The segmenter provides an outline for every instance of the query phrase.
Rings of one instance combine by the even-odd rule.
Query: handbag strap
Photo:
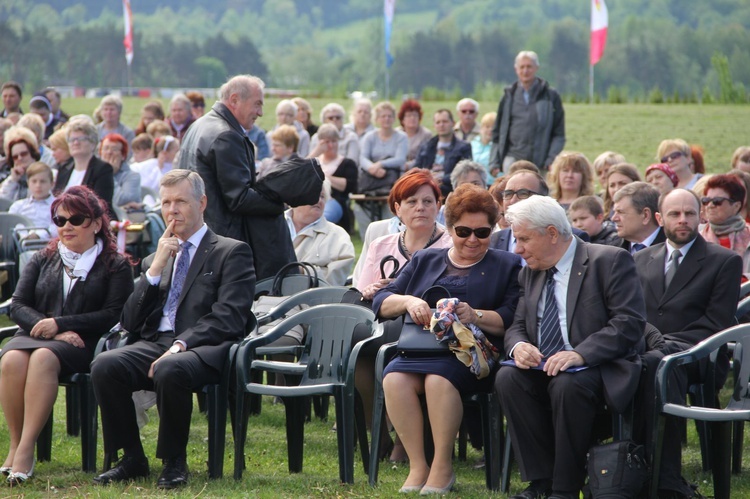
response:
[[[400,262],[392,255],[386,255],[381,259],[380,264],[380,269],[381,279],[386,279],[385,266],[388,262],[393,263],[393,268],[390,274],[387,275],[387,278],[391,279],[395,278],[400,267]]]
[[[284,278],[292,273],[294,269],[301,269],[301,273],[308,277],[309,288],[315,288],[319,287],[319,281],[317,272],[313,265],[307,262],[290,262],[282,267],[275,275],[271,294],[275,296],[282,296],[282,286]]]
[[[441,291],[447,296],[444,297],[451,298],[452,296],[450,291],[443,286],[437,285],[433,285],[425,290],[421,295],[421,299],[427,302],[431,308],[435,308],[437,300],[432,303],[429,301],[430,295],[436,292]]]

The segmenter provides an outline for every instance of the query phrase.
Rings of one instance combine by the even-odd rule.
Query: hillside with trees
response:
[[[384,91],[384,74],[382,2],[374,0],[215,0],[209,3],[197,0],[130,0],[134,17],[135,55],[130,74],[134,86],[216,86],[229,75],[244,71],[260,75],[271,86],[302,89],[337,96],[354,89]],[[391,47],[396,60],[390,70],[390,94],[411,93],[426,95],[498,95],[500,86],[513,80],[512,57],[521,49],[537,50],[542,64],[540,74],[551,81],[569,100],[583,99],[588,93],[589,0],[402,0],[397,2]],[[596,68],[596,90],[599,98],[611,101],[710,100],[746,102],[750,75],[750,14],[746,0],[609,0],[609,38],[604,58]],[[87,86],[126,86],[129,80],[122,45],[121,1],[4,0],[0,7],[0,80],[15,79],[34,89],[48,83]]]

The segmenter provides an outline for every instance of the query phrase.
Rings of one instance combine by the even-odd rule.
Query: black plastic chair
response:
[[[750,352],[750,325],[742,324],[725,330],[716,334],[683,352],[666,356],[659,364],[656,375],[656,408],[654,431],[652,482],[650,497],[656,498],[663,441],[663,432],[667,415],[709,422],[711,427],[712,468],[714,485],[714,497],[721,499],[730,498],[730,451],[731,423],[735,421],[750,421],[750,359],[745,358]],[[668,402],[668,381],[671,371],[681,366],[707,358],[714,363],[719,351],[729,342],[735,342],[733,361],[737,368],[733,393],[725,407],[717,408],[690,406]]]
[[[8,273],[8,296],[12,295],[14,290],[19,276],[18,269],[18,250],[14,236],[14,230],[17,224],[21,224],[27,227],[31,227],[35,224],[25,216],[4,212],[0,212],[0,234],[3,238],[0,242],[0,270],[6,270]]]
[[[476,405],[480,408],[485,464],[485,479],[487,489],[495,491],[499,490],[500,484],[503,442],[503,415],[497,398],[493,392],[462,395],[462,401],[464,405]],[[370,453],[368,475],[370,486],[376,486],[379,471],[380,437],[385,422],[385,406],[383,386],[383,372],[388,361],[396,352],[397,342],[384,344],[378,352],[375,364],[375,394],[372,420]],[[426,442],[431,442],[431,435],[427,435]],[[425,431],[429,433],[429,428],[425,427]]]
[[[247,338],[239,346],[237,356],[237,394],[252,393],[263,395],[280,396],[285,402],[289,471],[293,473],[302,471],[305,415],[304,398],[314,395],[333,395],[336,401],[336,416],[340,481],[353,484],[355,402],[354,371],[357,357],[361,348],[382,333],[382,328],[374,322],[374,312],[361,306],[348,304],[323,304],[303,310],[277,324],[272,330],[257,338]],[[304,323],[308,328],[303,356],[298,363],[282,363],[257,360],[257,349],[276,340],[292,327]],[[235,420],[235,479],[241,479],[244,466],[244,451],[247,429],[243,404],[237,404]],[[254,383],[253,370],[302,375],[299,386],[276,386]],[[359,333],[366,338],[353,345],[353,341]],[[363,414],[358,425],[360,438],[364,421]],[[367,445],[364,441],[362,453],[367,456]]]

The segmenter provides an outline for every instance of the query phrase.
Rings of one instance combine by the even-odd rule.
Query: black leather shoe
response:
[[[552,484],[551,480],[533,480],[524,491],[519,494],[510,497],[510,499],[547,499],[551,492],[551,488]]]
[[[550,499],[577,499],[580,497],[580,493],[558,492],[554,492],[547,498]]]
[[[144,456],[134,457],[126,455],[113,468],[93,478],[94,485],[106,485],[115,482],[121,482],[149,476],[149,466],[147,458]]]
[[[181,456],[164,460],[164,467],[158,479],[157,487],[161,489],[172,489],[186,485],[188,481],[188,469],[185,456]]]

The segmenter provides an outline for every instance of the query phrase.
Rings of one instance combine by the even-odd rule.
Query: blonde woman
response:
[[[589,161],[582,153],[562,151],[551,164],[548,179],[550,190],[550,196],[557,200],[566,211],[572,202],[579,197],[594,194],[594,171]]]

